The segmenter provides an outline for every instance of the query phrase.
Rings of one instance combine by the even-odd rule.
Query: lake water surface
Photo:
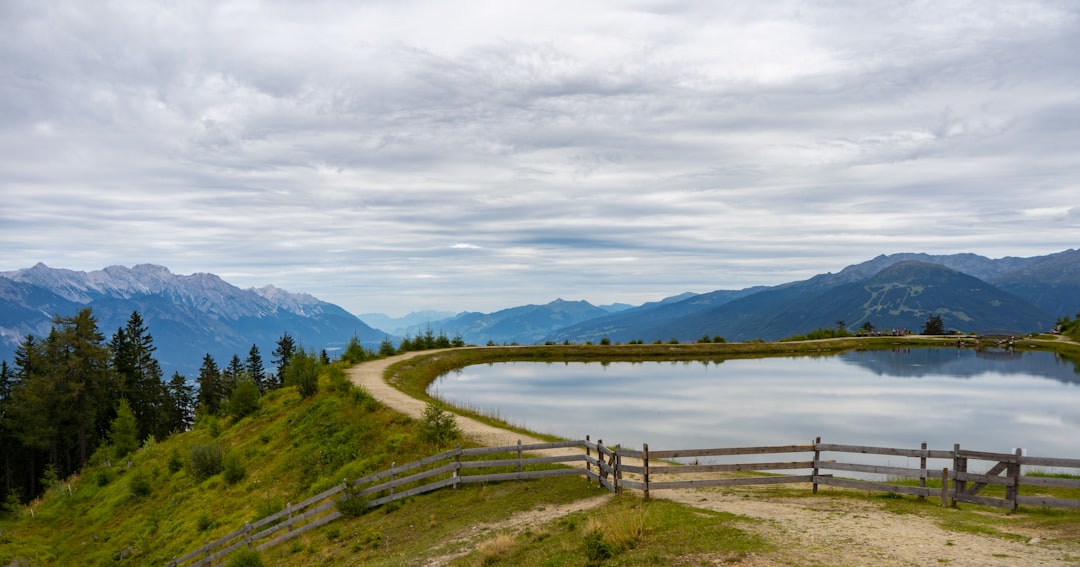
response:
[[[510,362],[472,366],[439,378],[430,389],[452,403],[497,415],[507,421],[537,431],[574,439],[591,438],[638,449],[646,442],[655,450],[810,443],[818,435],[826,443],[915,448],[925,441],[931,449],[952,449],[954,443],[979,451],[1008,452],[1020,447],[1033,456],[1080,458],[1080,375],[1074,362],[1049,353],[978,352],[952,348],[864,351],[817,357],[778,357],[701,362],[571,363]]]

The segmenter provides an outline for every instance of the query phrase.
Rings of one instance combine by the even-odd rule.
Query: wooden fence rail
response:
[[[1080,459],[1023,456],[1020,451],[999,453],[963,450],[956,444],[952,450],[929,450],[924,442],[919,450],[820,443],[820,438],[809,444],[749,447],[650,451],[646,443],[641,450],[606,447],[600,439],[593,443],[587,435],[585,440],[467,449],[458,448],[357,479],[339,485],[229,533],[173,561],[171,567],[211,565],[243,546],[264,550],[342,517],[337,504],[343,499],[362,498],[369,508],[445,488],[456,488],[466,484],[580,475],[615,493],[624,489],[641,490],[647,499],[652,491],[796,483],[811,483],[816,494],[820,485],[911,495],[922,498],[939,497],[942,505],[964,502],[1016,510],[1019,505],[1080,509],[1080,500],[1039,494],[1020,495],[1020,488],[1080,489],[1080,476],[1021,476],[1022,466],[1080,470]],[[917,467],[898,466],[894,463],[843,462],[821,457],[836,455],[855,455],[919,459]],[[978,494],[987,486],[1004,486],[1004,498]],[[754,457],[753,462],[708,462],[711,458]],[[542,456],[537,452],[579,448],[584,452]],[[856,473],[864,478],[840,478],[822,471]],[[731,477],[731,473],[750,471],[770,474]],[[953,468],[929,466],[929,459],[951,464]],[[787,460],[776,457],[806,454],[808,458]],[[899,483],[906,479],[918,480],[918,486]],[[677,459],[695,459],[692,463],[678,464]],[[968,469],[971,462],[989,464]],[[797,475],[774,471],[806,471]],[[928,486],[930,480],[941,483],[936,487]],[[485,458],[504,455],[509,458]],[[869,476],[886,478],[868,480]]]

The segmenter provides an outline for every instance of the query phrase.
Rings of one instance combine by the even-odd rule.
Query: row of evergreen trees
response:
[[[277,373],[267,374],[258,347],[253,345],[245,361],[235,355],[223,370],[207,353],[195,388],[178,372],[165,381],[152,338],[139,312],[133,312],[127,322],[106,341],[90,308],[84,308],[72,317],[55,317],[49,334],[42,339],[28,334],[16,348],[13,365],[0,360],[0,482],[5,500],[28,500],[43,491],[40,478],[63,478],[81,469],[99,446],[109,442],[118,415],[134,417],[134,436],[138,443],[151,437],[162,439],[191,427],[196,413],[223,414],[233,397],[239,413],[248,413],[256,407],[262,391],[283,386],[289,360],[301,352],[292,337],[284,333],[274,352]]]

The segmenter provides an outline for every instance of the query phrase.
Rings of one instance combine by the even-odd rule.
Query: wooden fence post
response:
[[[292,531],[292,524],[291,519],[292,521],[293,515],[291,505],[288,501],[286,505],[286,510],[288,519],[287,526],[287,531]]]
[[[1015,448],[1015,459],[1010,462],[1007,468],[1007,477],[1012,479],[1012,484],[1006,486],[1006,499],[1010,504],[1010,511],[1015,512],[1018,508],[1018,498],[1020,483],[1020,477],[1021,467],[1019,459],[1022,455],[1022,448]]]
[[[602,448],[602,439],[598,439],[596,444],[598,449],[597,451],[598,469],[597,473],[598,481],[598,486],[603,487],[603,479],[606,478],[606,473],[604,469],[604,458]]]
[[[391,472],[390,477],[391,481],[390,494],[392,496],[394,495],[395,491],[394,481],[396,481],[396,472],[393,471],[396,467],[396,461],[391,463]]]
[[[460,475],[461,467],[461,447],[460,443],[457,443],[456,448],[457,452],[455,456],[455,469],[453,473],[454,480],[453,489],[457,490],[459,488],[461,481]]]
[[[818,482],[820,453],[818,446],[821,441],[821,437],[819,436],[815,438],[814,445],[813,467],[812,474],[812,494],[818,494]]]
[[[590,439],[590,435],[586,435],[585,438],[586,443],[585,446],[585,453],[587,458],[586,461],[586,469],[587,473],[591,472],[591,463],[587,460],[591,455],[591,451],[589,445]],[[586,475],[586,481],[588,481],[588,475]]]
[[[642,457],[643,461],[643,475],[644,497],[647,501],[650,497],[649,484],[650,480],[649,461],[649,454],[648,445],[646,442],[643,446],[643,453]]]
[[[522,442],[519,438],[517,441],[517,476],[518,480],[521,480],[521,473],[523,472],[522,451]]]
[[[949,478],[948,473],[949,469],[946,467],[942,469],[941,482],[941,491],[940,496],[941,502],[941,506],[944,507],[948,505],[948,492]]]
[[[920,464],[921,474],[919,482],[920,488],[926,488],[926,478],[927,472],[926,468],[927,464],[927,443],[922,441],[921,445],[922,455],[920,458]],[[920,495],[918,500],[925,500],[925,495]]]
[[[245,521],[245,541],[248,548],[250,548],[252,544],[251,531],[251,526],[250,521]]]
[[[961,480],[959,475],[967,472],[966,461],[968,459],[960,457],[960,446],[958,443],[954,445],[954,468],[953,466],[955,480],[953,482],[953,490],[952,507],[957,507],[957,499],[966,489],[966,480]]]
[[[617,493],[621,493],[622,488],[621,481],[623,476],[622,463],[622,453],[618,452],[614,455],[615,459],[615,478],[617,479],[616,490]]]

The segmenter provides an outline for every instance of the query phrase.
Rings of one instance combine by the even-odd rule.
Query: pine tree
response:
[[[276,347],[272,354],[274,357],[273,362],[276,367],[276,380],[273,387],[279,388],[285,385],[285,375],[286,369],[293,355],[296,351],[296,344],[293,338],[286,331],[277,342]]]
[[[133,311],[125,327],[117,330],[110,344],[112,352],[113,367],[119,377],[119,396],[128,400],[138,425],[138,439],[143,439],[150,435],[165,436],[169,432],[165,423],[167,414],[163,375],[160,365],[153,355],[156,349],[153,340],[138,311]]]
[[[196,400],[193,387],[187,383],[186,377],[175,371],[166,388],[168,401],[168,427],[171,432],[180,432],[187,431],[193,423],[194,411]]]
[[[267,391],[266,376],[266,372],[259,348],[253,343],[246,360],[245,367],[248,374],[259,389],[260,393]]]
[[[213,357],[207,352],[200,368],[198,380],[199,385],[198,406],[200,411],[207,414],[214,415],[218,413],[222,399],[221,390],[221,373]]]
[[[9,366],[6,360],[0,360],[0,468],[1,479],[0,486],[0,498],[8,494],[13,487],[15,460],[19,452],[18,442],[15,437],[11,422],[11,415],[12,393],[16,386],[16,377],[14,371]]]
[[[246,372],[245,368],[237,354],[233,354],[228,365],[222,371],[222,380],[221,399],[226,400],[230,398],[234,390],[242,379],[245,377]]]
[[[137,421],[130,405],[125,398],[121,398],[116,411],[116,417],[112,420],[109,432],[109,439],[111,443],[114,457],[118,459],[124,459],[138,448],[139,443]]]
[[[106,429],[115,401],[109,396],[115,392],[113,375],[109,367],[109,352],[90,308],[82,308],[75,316],[68,318],[57,317],[54,321],[54,333],[57,338],[46,347],[47,356],[66,390],[60,399],[61,407],[70,408],[76,438],[77,462],[71,467],[62,467],[65,475],[86,464],[92,450]]]

